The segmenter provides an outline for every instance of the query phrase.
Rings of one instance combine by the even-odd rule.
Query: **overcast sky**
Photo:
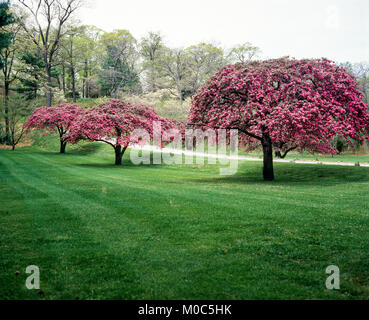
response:
[[[298,58],[312,58],[325,57],[340,62],[349,61],[354,62],[369,61],[369,0],[221,0],[132,0],[128,1],[120,0],[90,0],[89,8],[81,8],[79,16],[83,23],[94,25],[106,31],[111,31],[115,29],[128,29],[138,40],[150,31],[160,31],[164,37],[166,44],[173,47],[184,47],[204,41],[211,42],[227,47],[248,41],[260,47],[263,53],[262,57],[277,57],[288,55]]]

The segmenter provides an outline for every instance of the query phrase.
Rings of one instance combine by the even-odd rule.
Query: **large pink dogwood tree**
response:
[[[264,165],[263,172],[265,180],[274,180],[273,161],[273,149],[283,157],[290,151],[296,149],[304,149],[326,153],[336,153],[337,151],[330,143],[337,134],[348,140],[352,139],[361,142],[368,137],[368,129],[369,121],[368,108],[363,102],[361,93],[354,78],[342,68],[325,59],[311,59],[295,60],[288,57],[226,66],[215,74],[200,90],[194,97],[188,122],[197,127],[208,128],[237,129],[241,132],[245,143],[253,146],[262,144],[264,158]]]
[[[132,135],[135,129],[144,129],[149,135],[151,139],[153,135],[153,121],[161,122],[162,131],[175,127],[175,124],[169,119],[163,118],[156,114],[155,110],[145,105],[134,105],[117,99],[113,99],[108,102],[102,104],[91,108],[87,110],[83,117],[80,117],[78,121],[74,123],[67,138],[71,143],[75,143],[81,140],[96,141],[107,143],[114,148],[116,165],[121,165],[123,155],[130,144],[140,143],[140,137]]]
[[[77,120],[84,114],[85,110],[79,106],[67,104],[63,104],[53,107],[40,107],[35,109],[33,113],[26,122],[25,125],[28,131],[32,128],[38,130],[45,130],[45,134],[59,133],[60,142],[60,153],[65,153],[67,142],[66,138],[66,134],[69,133],[73,122]]]

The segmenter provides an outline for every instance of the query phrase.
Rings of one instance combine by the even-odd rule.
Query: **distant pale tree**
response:
[[[208,43],[200,43],[200,44],[191,46],[186,49],[188,56],[188,62],[190,70],[189,80],[190,82],[189,84],[192,90],[192,94],[195,94],[202,85],[214,74],[221,68],[225,66],[226,62],[224,57],[224,53],[222,49]]]
[[[80,66],[79,69],[79,75],[82,80],[82,95],[84,99],[90,97],[92,84],[93,81],[101,71],[101,65],[100,61],[103,54],[103,47],[101,46],[100,39],[103,32],[102,30],[93,26],[87,26],[85,25],[80,27],[80,31],[79,36],[75,39],[75,43],[76,49],[78,53]]]
[[[235,63],[239,62],[244,63],[248,62],[255,58],[259,55],[261,51],[260,50],[257,46],[253,46],[250,42],[247,42],[243,44],[237,45],[230,50],[227,57],[231,63]]]
[[[168,48],[164,48],[158,62],[160,72],[163,76],[167,78],[168,82],[168,89],[175,88],[176,92],[174,93],[178,98],[180,103],[182,104],[188,93],[190,68],[189,57],[187,51],[181,48],[174,49]]]
[[[81,31],[79,27],[71,26],[68,30],[64,38],[60,40],[61,53],[60,55],[63,59],[63,66],[66,66],[68,68],[71,82],[71,95],[73,102],[77,102],[76,79],[76,74],[78,70],[78,61],[79,56],[76,47],[76,38],[79,37]],[[65,92],[65,88],[63,91]],[[64,73],[63,76],[64,78]]]
[[[349,73],[355,77],[358,83],[359,88],[363,94],[363,99],[365,103],[369,105],[369,62],[353,63],[349,62],[345,62],[340,64],[341,68],[342,67]]]
[[[364,102],[369,105],[369,63],[367,62],[363,62],[361,63],[357,63],[353,65],[353,73],[357,80],[358,84],[359,87],[364,96]]]
[[[155,92],[160,87],[159,80],[160,75],[159,72],[158,62],[160,57],[161,51],[164,48],[162,36],[161,37],[160,33],[149,32],[148,36],[144,37],[141,41],[139,47],[140,53],[143,60],[142,65],[146,75],[145,80],[149,91]]]
[[[37,47],[43,58],[47,86],[46,90],[47,106],[51,106],[53,97],[52,82],[52,71],[56,54],[59,47],[60,41],[65,35],[65,26],[67,22],[73,14],[82,4],[82,0],[18,0],[20,7],[24,9],[28,14],[22,22],[22,26],[29,37]]]

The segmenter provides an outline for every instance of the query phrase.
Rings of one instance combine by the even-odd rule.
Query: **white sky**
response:
[[[340,62],[349,61],[354,62],[369,61],[369,0],[180,0],[89,0],[90,6],[80,9],[78,16],[82,23],[94,25],[106,31],[111,31],[115,29],[128,29],[138,40],[150,31],[160,31],[164,37],[166,44],[172,47],[184,47],[204,41],[227,47],[248,41],[260,47],[263,53],[262,57],[278,57],[286,55],[298,58],[314,58],[325,57]]]

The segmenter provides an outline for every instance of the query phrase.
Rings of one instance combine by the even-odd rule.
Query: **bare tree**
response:
[[[245,43],[240,45],[235,46],[231,49],[228,55],[228,60],[229,58],[230,62],[235,63],[239,62],[244,63],[251,61],[253,58],[257,57],[260,53],[260,49],[257,47],[248,42]]]
[[[159,67],[162,74],[169,79],[171,87],[173,85],[175,86],[181,106],[185,98],[184,95],[187,86],[189,70],[189,58],[187,52],[183,49],[174,49],[164,48],[158,62]]]
[[[25,97],[18,95],[9,99],[7,108],[8,108],[6,117],[8,117],[9,129],[10,136],[9,137],[9,143],[12,147],[13,152],[16,146],[22,139],[25,133],[26,129],[24,125],[25,120],[32,112],[35,107],[23,98]],[[3,108],[0,108],[0,116],[5,116]]]
[[[163,42],[162,37],[159,33],[149,32],[148,36],[142,39],[140,45],[140,53],[144,60],[143,64],[144,70],[145,68],[147,74],[146,81],[148,85],[149,91],[155,92],[158,88],[158,76],[159,78],[158,71],[157,62],[159,58],[161,49],[163,48]]]
[[[65,34],[63,27],[71,16],[82,4],[82,0],[17,0],[29,13],[28,19],[27,19],[21,24],[27,34],[36,46],[42,55],[44,61],[47,89],[46,87],[47,92],[46,96],[47,100],[47,105],[51,106],[53,97],[52,86],[52,81],[51,70],[53,66],[54,57],[58,49],[60,40]]]

